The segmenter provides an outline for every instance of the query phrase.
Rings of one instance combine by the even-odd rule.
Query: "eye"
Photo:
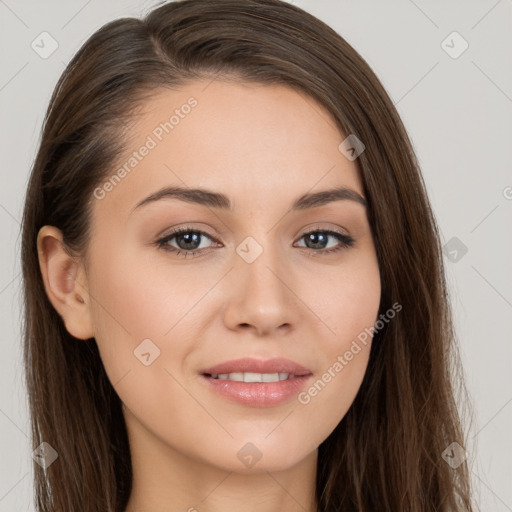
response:
[[[206,238],[210,240],[214,239],[202,231],[193,229],[188,227],[184,227],[174,230],[173,232],[156,242],[157,246],[165,251],[175,253],[177,256],[184,252],[184,257],[191,256],[189,257],[194,257],[197,252],[203,252],[205,248],[201,243],[201,238]],[[168,244],[172,239],[176,239],[177,248]]]
[[[322,250],[314,250],[314,253],[329,254],[337,252],[343,249],[349,248],[354,245],[355,239],[348,235],[332,230],[319,229],[303,234],[299,240],[305,239],[307,248],[314,249],[324,249]],[[330,237],[338,240],[338,245],[325,249],[325,245]]]
[[[183,257],[193,257],[201,253],[208,252],[211,247],[206,247],[202,246],[202,239],[213,241],[213,237],[202,231],[187,227],[182,227],[172,232],[156,242],[157,246],[167,252],[175,253],[177,256],[183,254]],[[306,243],[306,248],[311,250],[315,256],[334,253],[353,246],[355,239],[348,235],[332,230],[319,229],[303,234],[299,240],[305,239]],[[329,238],[337,239],[338,244],[333,247],[325,248],[326,243],[328,245]],[[170,244],[173,239],[175,239],[176,247]]]

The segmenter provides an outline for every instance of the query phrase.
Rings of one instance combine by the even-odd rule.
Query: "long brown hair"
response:
[[[131,491],[132,471],[128,439],[119,397],[105,373],[95,340],[84,342],[71,337],[46,295],[39,266],[35,239],[43,224],[59,227],[70,254],[81,256],[87,253],[93,189],[111,173],[113,164],[126,148],[126,127],[146,98],[158,88],[172,88],[200,78],[223,78],[267,84],[283,84],[309,94],[330,112],[343,137],[354,133],[367,147],[355,161],[362,178],[381,276],[382,288],[380,312],[388,311],[396,301],[403,306],[401,312],[374,335],[368,367],[361,388],[347,414],[319,448],[316,491],[319,512],[349,511],[372,512],[473,511],[468,460],[454,468],[441,456],[452,443],[467,446],[462,417],[456,400],[469,409],[445,279],[440,239],[414,150],[392,101],[366,62],[343,38],[323,22],[295,6],[279,0],[184,0],[160,5],[141,19],[121,18],[104,25],[85,42],[60,77],[46,113],[39,149],[30,175],[22,224],[22,258],[24,293],[24,357],[34,450],[44,441],[57,451],[59,458],[45,470],[34,462],[35,504],[38,511],[124,512]]]

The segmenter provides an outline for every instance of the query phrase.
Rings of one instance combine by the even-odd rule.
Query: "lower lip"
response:
[[[284,402],[300,392],[305,386],[307,381],[312,377],[312,373],[304,376],[298,376],[291,379],[276,382],[264,383],[249,383],[236,381],[216,379],[203,375],[201,377],[213,390],[230,399],[241,404],[254,407],[270,407]]]

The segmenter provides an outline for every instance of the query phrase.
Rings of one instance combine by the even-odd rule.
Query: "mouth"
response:
[[[276,358],[268,360],[263,360],[252,358],[242,358],[221,363],[209,368],[206,368],[200,371],[201,374],[209,376],[213,378],[217,378],[248,382],[275,382],[279,380],[287,380],[290,376],[297,377],[313,373],[309,369],[302,365],[291,360],[282,358]],[[263,378],[272,380],[262,380]]]
[[[274,359],[265,361],[247,358],[225,362],[200,372],[202,382],[206,383],[208,389],[230,400],[246,406],[257,407],[271,407],[286,401],[301,391],[313,375],[311,371],[298,363],[285,359]]]
[[[235,373],[217,374],[202,374],[208,377],[218,380],[227,380],[236,382],[257,383],[262,383],[277,382],[297,378],[297,375],[291,374],[285,372],[281,373],[264,373],[242,372],[233,372]]]

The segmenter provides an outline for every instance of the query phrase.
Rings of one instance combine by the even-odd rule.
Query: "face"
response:
[[[117,178],[95,190],[91,238],[85,271],[90,323],[105,369],[121,400],[132,444],[176,459],[184,457],[231,471],[281,470],[299,463],[314,451],[343,418],[357,394],[367,366],[371,340],[361,344],[357,337],[377,320],[381,288],[378,264],[365,205],[355,200],[339,197],[327,202],[303,201],[294,209],[294,204],[305,195],[343,187],[364,198],[362,183],[355,164],[337,149],[344,138],[327,112],[311,98],[283,86],[197,81],[178,90],[158,92],[146,103],[131,133],[130,148],[109,175]],[[188,195],[151,197],[165,187],[182,187]],[[238,364],[215,369],[218,364],[246,358],[252,359],[253,366]],[[243,380],[274,380],[279,372],[286,382],[236,382]],[[193,195],[190,189],[200,189],[226,196]],[[288,359],[273,366],[266,363],[273,359]]]

